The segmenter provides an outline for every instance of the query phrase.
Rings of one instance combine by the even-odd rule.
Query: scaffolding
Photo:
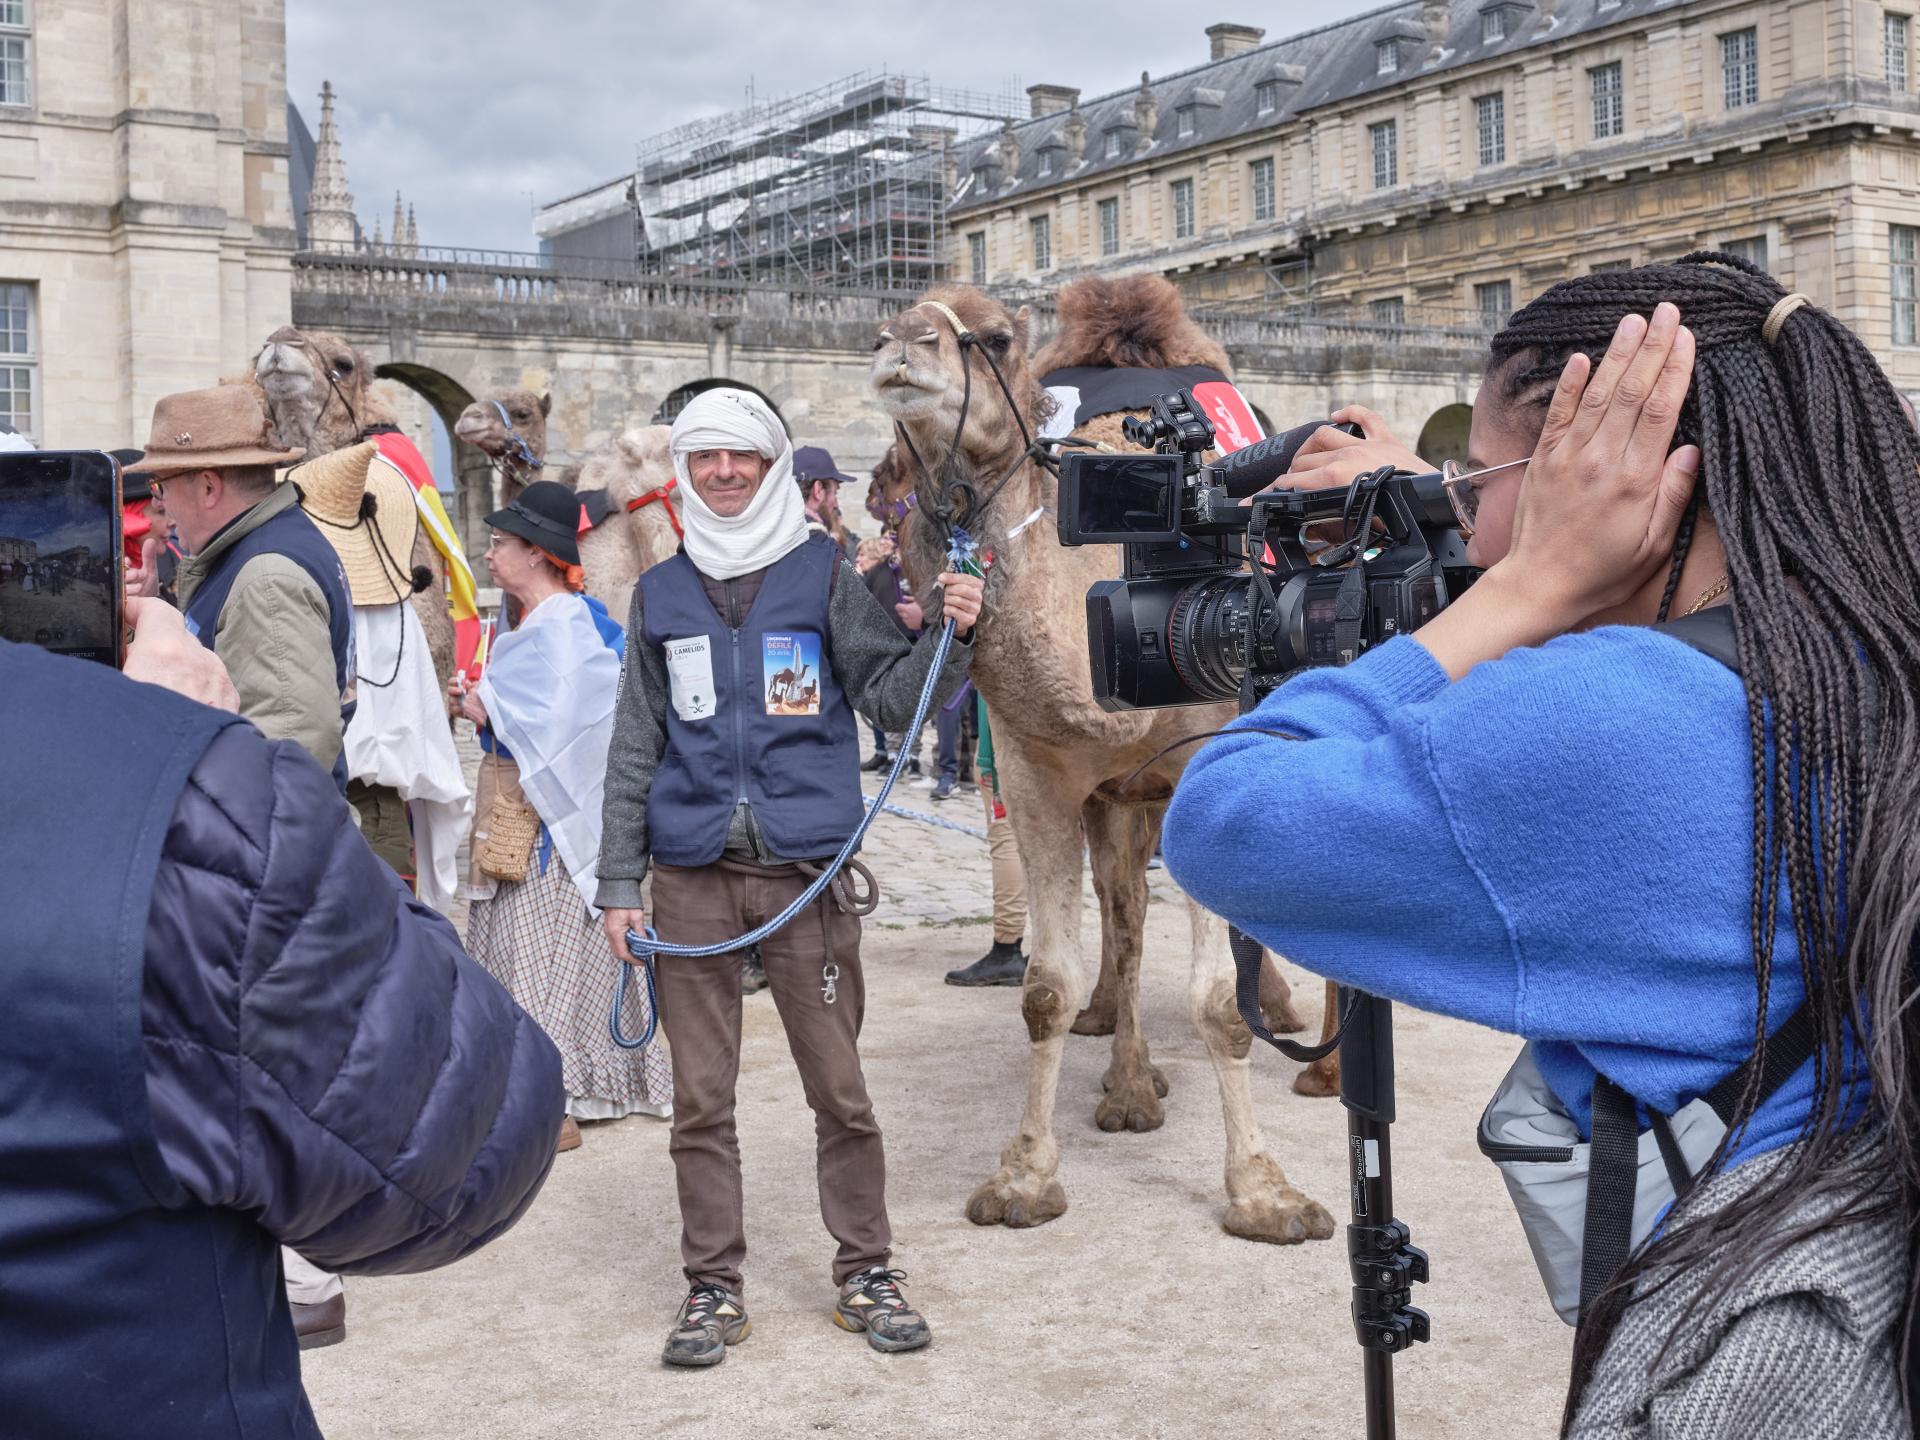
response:
[[[925,78],[867,71],[818,89],[678,127],[644,143],[639,150],[636,188],[642,269],[674,279],[707,279],[786,286],[799,284],[890,291],[917,291],[941,277],[950,261],[946,205],[953,188],[958,146],[1025,113],[1022,102],[1003,96],[935,89]]]

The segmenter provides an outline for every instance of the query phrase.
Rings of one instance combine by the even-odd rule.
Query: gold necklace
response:
[[[1696,614],[1712,601],[1725,594],[1729,590],[1730,581],[1728,576],[1724,575],[1716,582],[1707,588],[1683,614],[1689,616]]]

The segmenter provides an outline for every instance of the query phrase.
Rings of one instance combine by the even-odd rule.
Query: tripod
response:
[[[1236,1006],[1252,1032],[1292,1059],[1311,1063],[1339,1048],[1341,1071],[1341,1101],[1348,1114],[1350,1224],[1347,1233],[1355,1337],[1363,1351],[1363,1384],[1367,1440],[1392,1440],[1396,1432],[1392,1359],[1400,1351],[1430,1338],[1429,1316],[1411,1303],[1411,1286],[1428,1280],[1428,1255],[1410,1242],[1409,1228],[1393,1216],[1390,1127],[1395,1118],[1391,1004],[1382,998],[1342,987],[1339,993],[1339,1027],[1331,1040],[1310,1047],[1271,1034],[1259,1005],[1260,945],[1234,928],[1229,931],[1237,975]]]

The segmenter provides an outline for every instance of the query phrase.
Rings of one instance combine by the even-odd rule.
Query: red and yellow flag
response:
[[[448,604],[455,628],[457,669],[472,671],[481,637],[474,575],[436,487],[429,466],[411,440],[395,429],[371,435],[381,458],[403,475],[414,489],[416,503],[432,544],[442,557],[448,579]]]

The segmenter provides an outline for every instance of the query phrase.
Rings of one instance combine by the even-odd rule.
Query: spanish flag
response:
[[[379,457],[398,471],[412,485],[421,518],[433,545],[443,559],[448,579],[448,601],[456,636],[456,667],[464,672],[472,670],[481,636],[474,576],[456,532],[444,508],[427,462],[410,440],[396,429],[378,429],[367,435],[378,447]]]

